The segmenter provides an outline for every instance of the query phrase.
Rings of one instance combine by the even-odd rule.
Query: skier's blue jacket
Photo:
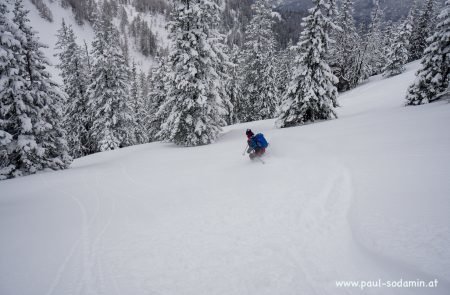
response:
[[[263,149],[267,148],[269,144],[268,143],[263,134],[259,133],[249,139],[248,143],[251,148],[254,149]]]

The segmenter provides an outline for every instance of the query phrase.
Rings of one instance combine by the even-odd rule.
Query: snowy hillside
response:
[[[44,2],[49,8],[52,13],[54,21],[50,22],[41,17],[35,6],[28,0],[24,1],[25,9],[30,11],[29,17],[31,26],[37,31],[41,42],[49,47],[45,51],[46,56],[53,66],[57,65],[60,61],[55,56],[56,53],[55,46],[57,39],[56,35],[61,26],[62,19],[64,19],[67,25],[71,25],[77,38],[78,44],[83,45],[85,40],[90,50],[94,35],[92,26],[87,21],[82,25],[78,24],[72,11],[68,8],[62,8],[60,1],[46,1]],[[168,47],[168,33],[166,29],[166,20],[164,16],[158,13],[153,14],[147,13],[141,13],[142,19],[146,21],[151,27],[152,32],[157,36],[157,43],[159,47],[164,49]],[[134,59],[140,68],[146,73],[154,63],[153,57],[146,57],[135,48],[130,41],[130,60]],[[120,4],[124,7],[130,21],[139,14],[132,5]],[[55,79],[61,83],[61,78],[57,76],[59,72],[55,67],[52,67],[51,71]],[[116,25],[119,26],[119,20],[116,18]]]
[[[111,294],[271,294],[449,294],[450,290],[450,163],[448,127],[450,123],[450,104],[444,101],[418,107],[403,107],[406,88],[413,80],[418,63],[408,65],[406,73],[390,79],[374,77],[367,83],[340,97],[339,119],[295,128],[275,129],[273,120],[230,126],[215,144],[193,148],[180,148],[171,144],[155,143],[92,155],[76,160],[70,169],[60,172],[49,172],[0,182],[0,215],[0,293],[4,295]],[[438,288],[337,288],[337,280],[379,280],[439,280]],[[246,127],[265,133],[271,144],[265,158],[266,164],[251,162],[241,154],[244,148]]]
[[[93,28],[88,25],[78,26],[71,11],[67,9],[63,9],[58,2],[46,3],[54,16],[54,21],[50,22],[41,17],[35,6],[29,1],[24,1],[23,3],[26,9],[30,11],[29,15],[30,23],[34,30],[36,30],[41,42],[49,48],[45,49],[45,54],[52,65],[50,70],[54,79],[59,82],[63,82],[59,76],[59,72],[55,66],[60,62],[56,56],[57,50],[55,50],[55,45],[57,41],[57,37],[56,35],[58,30],[61,26],[62,18],[68,25],[72,25],[80,46],[85,40],[89,48],[94,38]]]

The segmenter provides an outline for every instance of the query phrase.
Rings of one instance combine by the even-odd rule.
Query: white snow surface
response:
[[[29,12],[28,17],[31,23],[29,23],[36,32],[40,42],[46,46],[43,50],[46,57],[50,61],[51,65],[48,69],[51,74],[53,79],[59,83],[62,83],[62,79],[59,75],[60,71],[56,67],[60,61],[55,55],[58,51],[55,48],[57,40],[57,32],[61,27],[62,19],[64,19],[67,25],[71,25],[74,31],[78,43],[84,50],[84,40],[87,44],[90,51],[91,47],[91,44],[94,38],[94,33],[92,27],[86,23],[82,26],[78,25],[72,12],[70,9],[65,9],[60,6],[59,1],[50,2],[45,0],[44,2],[52,12],[54,21],[50,22],[42,18],[36,8],[30,0],[27,0],[23,2],[24,6]]]
[[[447,132],[450,121],[450,104],[445,101],[417,107],[403,107],[406,87],[413,81],[418,64],[412,63],[405,74],[388,79],[377,77],[354,90],[340,96],[339,119],[295,128],[275,129],[273,120],[255,122],[227,127],[216,144],[192,148],[182,148],[166,143],[155,143],[92,155],[76,160],[68,171],[50,172],[0,182],[0,295],[118,294],[259,294],[450,294],[450,137]],[[379,280],[439,280],[438,288],[370,288],[362,291],[358,288],[336,288],[335,280]],[[270,143],[264,164],[242,156],[246,127],[265,134]]]
[[[51,65],[48,69],[51,74],[53,79],[62,85],[62,80],[59,69],[56,68],[60,61],[55,55],[59,51],[55,47],[57,40],[57,32],[61,27],[62,19],[73,28],[78,43],[84,50],[84,40],[91,51],[91,44],[95,37],[93,29],[87,21],[81,27],[76,21],[74,15],[70,8],[62,8],[59,1],[43,1],[50,9],[53,15],[54,21],[50,22],[42,18],[36,8],[30,0],[26,0],[24,3],[25,8],[30,11],[28,16],[30,20],[30,24],[37,33],[41,43],[48,47],[43,50]],[[160,47],[165,48],[169,47],[168,32],[165,28],[167,23],[164,16],[158,13],[154,14],[147,13],[141,14],[142,18],[148,22],[151,30],[156,36]],[[134,38],[129,37],[129,47],[130,61],[135,61],[138,67],[147,73],[152,66],[156,65],[152,57],[146,57],[135,49]],[[139,14],[132,5],[125,5],[130,22]],[[119,20],[117,18],[114,21],[118,27]]]

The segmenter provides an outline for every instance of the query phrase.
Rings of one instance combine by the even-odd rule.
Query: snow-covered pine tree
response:
[[[382,31],[383,37],[383,54],[385,58],[385,63],[387,63],[387,57],[393,44],[395,40],[395,33],[397,32],[398,28],[398,23],[397,26],[393,22],[389,20],[385,22],[384,27]]]
[[[24,88],[26,82],[20,73],[23,68],[23,59],[16,53],[21,52],[21,44],[27,42],[22,34],[18,34],[18,27],[10,20],[7,4],[2,2],[0,5],[0,103],[0,180],[11,177],[16,170],[20,170],[18,160],[20,161],[20,155],[16,149],[19,136],[27,133],[27,126],[29,121],[28,108],[22,101],[25,89]]]
[[[142,95],[141,87],[139,79],[137,72],[136,65],[135,61],[133,60],[131,69],[130,74],[130,104],[132,112],[133,120],[133,130],[135,139],[137,144],[142,144],[148,142],[147,134],[145,130],[145,121],[147,116],[146,112],[145,99]]]
[[[416,33],[419,23],[419,19],[421,10],[417,2],[419,0],[414,0],[411,7],[409,13],[409,15],[412,19],[412,23],[411,21],[412,26],[411,37],[410,35],[408,50],[408,61],[410,62],[415,60],[418,58],[414,55],[417,55],[417,49],[413,49],[417,32]]]
[[[418,105],[428,103],[433,101],[449,91],[450,65],[450,0],[446,0],[445,5],[438,17],[438,23],[434,34],[428,39],[429,45],[425,50],[424,55],[421,61],[421,66],[417,73],[415,82],[409,87],[407,97],[407,105]]]
[[[143,109],[141,110],[143,117],[141,117],[142,121],[142,128],[145,139],[145,143],[151,142],[150,133],[148,129],[147,130],[148,125],[148,121],[151,101],[150,100],[151,74],[153,70],[149,68],[149,74],[147,75],[143,72],[141,67],[138,77],[139,83],[139,96],[142,101],[143,105]]]
[[[18,25],[19,29],[24,35],[27,41],[22,47],[24,51],[25,67],[26,67],[25,78],[29,82],[28,90],[38,111],[37,121],[32,123],[36,131],[36,142],[43,147],[44,153],[40,159],[42,170],[47,168],[55,170],[68,168],[73,159],[69,155],[66,137],[66,133],[63,127],[63,120],[65,99],[64,95],[57,85],[52,79],[50,73],[45,69],[50,65],[42,50],[46,46],[40,43],[36,34],[28,23],[28,11],[24,9],[22,0],[16,0],[15,5],[13,21]]]
[[[129,24],[128,14],[125,8],[125,6],[121,6],[119,10],[119,18],[120,22],[119,26],[120,30],[123,34],[126,34],[126,28]]]
[[[367,79],[372,75],[380,73],[383,68],[385,59],[384,56],[384,50],[383,46],[384,44],[381,32],[381,21],[383,12],[380,6],[379,0],[373,0],[373,6],[371,14],[371,20],[367,33],[360,29],[359,47],[357,57],[357,65],[355,70],[354,79],[351,84],[355,87],[358,83]]]
[[[120,45],[118,32],[111,20],[106,13],[101,13],[100,18],[94,26],[95,34],[95,38],[92,45],[93,49],[92,53],[93,61],[91,77],[92,81],[88,87],[88,114],[93,118],[93,122],[91,130],[91,137],[94,141],[96,146],[96,151],[107,151],[134,144],[134,133],[129,131],[133,124],[133,120],[128,100],[129,96],[128,91],[128,72]]]
[[[299,42],[297,46],[298,54],[295,61],[295,68],[291,82],[287,91],[283,99],[281,110],[281,114],[275,125],[280,128],[294,126],[318,120],[327,120],[337,116],[333,108],[337,106],[337,88],[334,86],[338,81],[337,77],[333,74],[330,67],[326,62],[330,39],[329,36],[331,28],[336,28],[330,17],[330,10],[333,9],[333,2],[329,0],[313,0],[314,7],[309,10],[310,14],[303,21],[304,30],[301,35]]]
[[[94,149],[89,137],[89,129],[92,124],[91,119],[87,113],[87,89],[88,79],[86,75],[87,70],[83,60],[83,51],[77,43],[75,35],[71,26],[67,27],[63,18],[62,25],[57,35],[58,40],[55,47],[58,51],[57,56],[60,61],[58,67],[61,71],[61,75],[64,85],[64,90],[68,98],[64,122],[65,128],[67,132],[67,137],[72,157],[77,158],[90,154]]]
[[[408,56],[409,40],[411,36],[412,28],[412,13],[410,13],[407,18],[403,21],[394,33],[394,38],[393,42],[388,50],[386,58],[387,62],[384,70],[383,75],[387,77],[391,77],[403,73],[405,70],[405,64],[407,63],[409,55]]]
[[[57,41],[55,45],[55,49],[56,49],[60,52],[58,52],[54,55],[59,58],[61,62],[62,55],[63,57],[62,51],[67,47],[68,39],[68,27],[65,22],[65,20],[63,17],[61,23],[61,28],[57,30],[56,38],[57,36]]]
[[[222,41],[222,37],[217,30],[220,19],[220,1],[214,0],[188,0],[176,3],[173,15],[173,20],[170,24],[170,37],[172,41],[171,53],[169,58],[170,70],[167,98],[158,112],[158,118],[163,122],[158,137],[182,146],[194,146],[208,144],[216,140],[221,129],[221,126],[225,125],[224,116],[226,112],[223,99],[220,94],[224,93],[220,70],[224,68],[221,64],[221,47],[217,44]]]
[[[39,15],[43,18],[50,22],[53,22],[53,15],[51,10],[50,9],[43,0],[31,0],[31,1],[39,12]]]
[[[86,0],[85,9],[84,7],[85,13],[85,18],[92,24],[95,22],[97,17],[99,13],[99,8],[96,0]]]
[[[381,8],[379,0],[373,0],[373,7],[371,15],[371,22],[368,33],[367,37],[367,41],[368,45],[365,53],[365,57],[370,70],[370,76],[382,73],[385,63],[384,65],[383,47],[382,49],[383,41],[383,37],[381,32],[384,13],[383,9]]]
[[[223,12],[223,26],[225,31],[227,31],[227,44],[231,47],[235,45],[241,48],[243,44],[244,40],[244,27],[248,20],[250,16],[250,4],[253,0],[228,0],[223,2],[225,2],[225,6]]]
[[[272,27],[274,22],[272,18],[272,10],[267,0],[258,0],[251,6],[254,14],[245,31],[245,39],[241,65],[241,74],[244,86],[242,90],[243,99],[242,102],[241,117],[243,121],[252,121],[273,118],[276,112],[277,98],[278,94],[277,91],[275,67],[275,51],[276,43]]]
[[[240,79],[239,74],[238,66],[239,60],[239,48],[236,44],[231,44],[231,48],[228,48],[228,55],[230,59],[226,69],[227,75],[225,82],[225,95],[228,99],[228,103],[224,105],[227,109],[226,121],[228,125],[235,124],[240,122],[239,114],[241,109],[241,93],[239,79]]]
[[[136,64],[134,59],[131,64],[131,68],[129,72],[129,104],[131,112],[132,118],[133,116],[132,125],[129,131],[133,133],[135,137],[137,144],[139,141],[136,135],[141,134],[141,133],[137,124],[137,115],[139,108],[139,87],[137,73]]]
[[[359,49],[359,37],[357,32],[353,15],[353,0],[344,0],[342,4],[341,9],[337,17],[337,24],[342,30],[336,30],[334,36],[335,42],[331,45],[330,64],[334,73],[338,77],[339,81],[337,86],[339,91],[345,91],[356,87],[360,77],[356,77],[358,63]]]
[[[221,99],[221,103],[223,107],[222,114],[224,122],[223,126],[231,124],[229,121],[233,116],[237,117],[235,113],[234,104],[237,100],[236,101],[236,96],[239,90],[238,89],[239,86],[236,80],[237,77],[232,77],[233,74],[237,75],[238,71],[236,70],[237,64],[230,60],[230,55],[234,53],[230,49],[226,44],[226,38],[225,34],[220,34],[220,38],[221,42],[217,42],[215,45],[215,50],[218,60],[216,64],[216,70],[220,84],[217,85],[218,94]],[[236,54],[235,58],[238,59],[238,55]]]
[[[145,103],[146,107],[148,106],[149,97],[150,89],[149,80],[150,82],[150,77],[148,77],[140,68],[140,71],[138,75],[139,85],[139,94]]]
[[[287,45],[285,49],[279,51],[276,57],[276,67],[275,76],[278,95],[276,101],[276,108],[275,115],[278,116],[280,111],[281,101],[282,97],[287,90],[290,80],[291,82],[291,77],[293,62],[295,59],[295,47],[293,44],[292,40],[290,40]]]
[[[410,40],[410,60],[415,60],[419,59],[423,56],[425,48],[427,47],[427,38],[432,35],[433,27],[433,23],[432,19],[434,14],[433,13],[435,4],[435,0],[427,0],[427,1],[422,13],[418,17],[418,21],[414,20],[412,34]]]
[[[65,137],[65,133],[61,125],[64,97],[46,70],[48,63],[42,51],[43,46],[28,23],[28,11],[24,9],[22,1],[16,0],[13,13],[13,25],[7,17],[6,6],[0,5],[1,23],[5,31],[0,31],[2,49],[6,50],[2,57],[6,63],[2,63],[1,84],[6,87],[0,91],[1,97],[1,108],[0,117],[1,127],[0,138],[2,159],[1,160],[0,174],[1,179],[30,174],[46,168],[55,170],[67,168],[71,162]],[[15,50],[11,56],[11,49]]]
[[[124,33],[123,42],[121,40],[121,44],[122,54],[124,58],[125,64],[128,68],[130,65],[130,60],[129,62],[130,57],[129,50],[129,46],[128,37],[126,33]]]
[[[158,65],[153,69],[150,75],[150,89],[148,101],[146,125],[147,132],[150,142],[160,140],[157,135],[161,130],[161,126],[165,119],[166,112],[162,109],[159,113],[161,107],[166,100],[169,86],[168,84],[171,79],[168,78],[171,74],[169,70],[169,65],[166,59],[161,57],[157,57]]]
[[[368,43],[367,36],[368,34],[364,31],[363,27],[357,28],[359,39],[358,37],[357,58],[357,62],[354,75],[353,74],[354,79],[351,83],[352,86],[355,87],[361,82],[365,80],[370,77],[372,71],[368,61],[367,53],[369,45]]]

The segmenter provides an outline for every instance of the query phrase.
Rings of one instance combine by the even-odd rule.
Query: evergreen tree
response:
[[[128,15],[126,10],[124,6],[122,6],[119,11],[120,26],[119,24],[120,30],[123,33],[127,32],[125,30],[125,29],[129,24]]]
[[[372,70],[368,62],[368,53],[369,43],[367,39],[368,35],[361,26],[358,30],[358,37],[357,58],[357,62],[356,66],[355,73],[351,82],[352,87],[356,87],[359,83],[369,78],[372,72]]]
[[[138,74],[139,84],[139,94],[141,98],[144,102],[145,107],[148,111],[148,105],[150,90],[150,84],[149,86],[150,77],[147,76],[141,69],[139,75]]]
[[[97,3],[95,0],[87,0],[86,2],[84,12],[85,10],[85,17],[91,24],[95,23],[97,17],[99,13]]]
[[[410,40],[411,47],[410,50],[410,60],[415,60],[420,59],[423,55],[424,51],[427,46],[427,38],[431,36],[433,28],[432,23],[433,25],[433,8],[435,4],[435,0],[427,0],[426,4],[421,15],[416,22],[415,20],[412,34]]]
[[[329,66],[326,62],[330,39],[329,34],[331,28],[336,28],[331,19],[331,12],[333,8],[333,2],[329,0],[314,0],[314,7],[309,10],[310,15],[305,18],[303,22],[304,30],[301,35],[300,40],[297,46],[298,54],[295,61],[295,69],[291,83],[283,99],[281,110],[281,114],[276,123],[277,127],[283,128],[320,120],[327,120],[337,116],[333,108],[337,106],[337,88],[333,85],[339,82],[337,78],[332,72]]]
[[[122,54],[124,58],[125,64],[128,68],[130,64],[129,57],[130,59],[129,50],[129,44],[127,34],[125,33],[124,35],[123,42],[121,42],[121,46]]]
[[[85,65],[85,70],[86,78],[87,76],[90,80],[90,82],[92,82],[91,78],[92,74],[92,64],[88,46],[85,40],[84,41],[83,55],[83,62]]]
[[[364,34],[362,30],[359,35],[364,37],[359,37],[359,45],[357,57],[357,64],[351,85],[355,87],[358,83],[367,79],[371,76],[382,72],[385,60],[383,44],[384,46],[381,30],[381,21],[383,16],[383,12],[380,6],[379,0],[373,0],[373,6],[371,14],[371,22],[367,32]]]
[[[63,112],[63,108],[65,101],[65,97],[57,85],[51,78],[50,72],[45,71],[49,64],[42,50],[45,46],[38,41],[38,38],[32,28],[28,24],[29,21],[27,17],[29,12],[23,8],[22,0],[16,0],[13,20],[17,25],[26,38],[26,43],[21,45],[24,50],[26,63],[25,66],[26,70],[25,75],[28,82],[28,90],[38,110],[37,120],[35,124],[37,142],[45,150],[40,162],[42,169],[49,168],[55,170],[63,169],[68,167],[72,160],[68,153],[68,149],[65,131],[62,126]]]
[[[157,58],[158,66],[152,69],[152,72],[150,76],[150,89],[147,109],[148,109],[146,122],[147,122],[146,128],[149,139],[149,141],[155,141],[160,139],[157,135],[161,130],[161,126],[167,118],[165,117],[166,113],[161,107],[166,99],[169,87],[169,75],[170,75],[168,62],[163,58]]]
[[[149,74],[147,76],[140,68],[140,72],[138,76],[139,84],[139,95],[141,102],[142,106],[140,110],[139,109],[140,114],[139,118],[140,118],[143,137],[144,139],[144,143],[150,142],[150,133],[148,129],[147,130],[148,124],[149,113],[150,107],[150,91],[151,73],[152,69],[149,70]]]
[[[419,25],[420,12],[421,12],[420,8],[417,2],[417,0],[414,0],[409,13],[409,18],[410,16],[412,20],[411,24],[412,26],[412,30],[411,35],[409,40],[408,53],[408,61],[410,62],[415,60],[419,58],[417,56],[418,54],[418,50],[416,45],[416,41],[413,39],[417,38],[417,32]]]
[[[53,15],[51,10],[50,9],[43,0],[31,0],[31,1],[35,6],[38,11],[39,11],[39,15],[43,18],[49,21],[49,22],[53,22]]]
[[[276,63],[276,73],[275,80],[276,78],[277,91],[278,95],[276,101],[276,108],[275,115],[279,115],[281,103],[281,99],[287,90],[289,83],[291,80],[291,75],[293,68],[293,61],[295,58],[295,48],[291,40],[287,43],[287,47],[283,50],[280,50],[277,56]]]
[[[244,28],[248,23],[251,16],[251,5],[254,0],[225,0],[225,5],[223,13],[223,25],[224,29],[227,33],[227,44],[231,47],[235,45],[241,48],[244,42]]]
[[[390,47],[387,53],[387,62],[384,71],[383,75],[389,77],[394,76],[400,74],[406,70],[404,66],[408,60],[408,54],[409,40],[411,35],[412,29],[412,14],[409,14],[406,20],[401,23],[398,29],[394,34],[394,42]]]
[[[357,72],[356,69],[358,65],[359,43],[359,37],[357,32],[353,15],[353,0],[344,0],[339,14],[337,18],[337,24],[342,30],[336,30],[334,35],[335,43],[331,45],[330,64],[334,73],[338,77],[339,81],[337,86],[339,91],[344,91],[355,88],[360,78],[355,76]]]
[[[142,94],[141,87],[146,87],[143,85],[141,86],[137,72],[136,65],[133,60],[132,67],[130,73],[130,99],[131,111],[132,109],[134,136],[137,144],[142,144],[148,141],[145,129],[144,123],[147,116],[146,115],[145,97]]]
[[[252,7],[254,15],[246,29],[245,41],[242,59],[242,71],[241,75],[245,86],[242,90],[243,94],[242,112],[241,117],[243,121],[253,121],[271,118],[275,115],[276,107],[276,100],[278,95],[275,78],[276,77],[275,68],[275,40],[272,28],[274,22],[272,18],[272,10],[267,0],[257,0]]]
[[[22,56],[16,54],[22,51],[22,44],[27,41],[22,34],[18,34],[18,27],[8,17],[9,12],[7,8],[7,3],[0,3],[0,104],[0,180],[10,177],[18,170],[24,170],[17,166],[26,161],[26,158],[21,156],[17,148],[18,138],[28,132],[26,126],[30,120],[28,115],[29,107],[22,101],[25,90],[26,81],[20,73],[23,69],[24,61]]]
[[[417,77],[414,83],[409,87],[407,97],[407,105],[418,105],[428,103],[437,99],[443,94],[448,93],[450,73],[450,0],[446,0],[444,8],[438,17],[438,23],[434,34],[428,40],[429,44],[424,53],[424,56],[421,61],[421,66],[416,75]]]
[[[236,62],[238,58],[238,54],[230,51],[229,47],[225,43],[227,38],[223,35],[220,35],[221,41],[216,44],[216,50],[215,50],[218,60],[215,67],[220,83],[217,88],[218,94],[221,99],[223,108],[222,115],[224,121],[223,126],[230,124],[230,119],[237,116],[235,113],[235,105],[237,101],[238,89],[239,85],[236,76],[238,72],[236,68],[237,66]],[[233,57],[235,62],[230,61],[230,55],[234,55]]]
[[[384,37],[383,38],[383,48],[384,64],[388,63],[388,56],[392,46],[393,46],[396,37],[396,33],[398,29],[398,27],[390,20],[385,23],[384,29],[382,31]]]
[[[86,74],[86,67],[83,61],[83,51],[76,42],[76,38],[71,27],[67,27],[63,18],[62,26],[57,35],[58,39],[56,47],[59,51],[57,55],[60,61],[58,67],[61,71],[61,76],[63,80],[65,93],[67,94],[68,98],[67,106],[64,123],[67,134],[68,141],[72,157],[81,157],[89,154],[93,151],[93,147],[89,137],[89,130],[92,123],[90,118],[87,113],[87,91],[86,86],[88,82]]]
[[[28,11],[24,9],[22,0],[15,0],[13,25],[7,18],[6,6],[0,5],[1,46],[5,51],[0,57],[6,62],[2,64],[1,83],[6,87],[0,90],[1,98],[1,107],[0,118],[1,125],[0,140],[2,157],[0,171],[0,178],[7,178],[35,173],[39,170],[48,168],[55,170],[67,168],[71,162],[65,137],[65,133],[61,126],[64,97],[46,70],[48,63],[42,51],[43,46],[28,23]]]
[[[170,37],[172,41],[172,47],[169,59],[170,67],[169,86],[166,100],[158,112],[158,117],[164,120],[158,135],[161,139],[185,146],[194,146],[208,144],[216,140],[221,129],[221,126],[225,125],[224,116],[226,112],[223,99],[220,94],[224,93],[221,78],[219,71],[223,68],[219,43],[222,38],[217,31],[220,13],[220,7],[216,0],[187,0],[176,4],[172,22],[170,24]]]
[[[157,43],[156,37],[151,30],[147,22],[148,21],[143,20],[139,14],[132,22],[129,29],[130,33],[134,38],[136,47],[143,55],[147,56],[156,54],[157,46],[156,41]]]
[[[128,72],[120,45],[118,32],[111,20],[106,13],[102,13],[101,17],[95,25],[95,38],[93,44],[93,52],[92,81],[88,88],[88,94],[89,98],[88,107],[88,114],[93,118],[93,122],[91,130],[91,135],[96,145],[96,151],[107,151],[134,144],[135,140],[134,135],[130,130],[133,125],[130,107],[128,100]]]
[[[227,69],[228,71],[228,78],[226,82],[225,88],[227,92],[226,95],[229,99],[229,102],[227,112],[227,118],[226,120],[229,125],[235,124],[240,122],[241,106],[241,92],[240,88],[238,64],[239,62],[239,49],[237,45],[232,45],[229,56],[230,56],[230,64]]]
[[[367,37],[368,45],[366,53],[367,62],[370,70],[370,76],[379,74],[383,71],[384,65],[384,58],[382,45],[383,43],[383,39],[381,31],[384,13],[380,5],[379,0],[373,0],[374,6],[371,15],[371,23]]]

